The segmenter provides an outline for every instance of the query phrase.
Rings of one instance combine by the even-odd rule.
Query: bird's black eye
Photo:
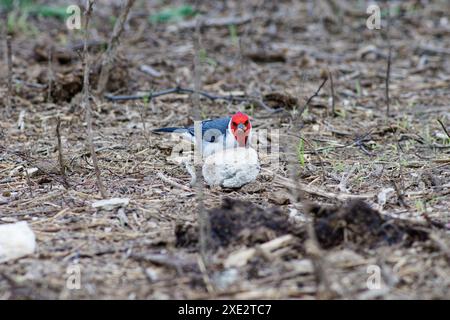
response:
[[[249,122],[247,119],[244,123],[245,127],[246,126],[250,123]]]
[[[237,126],[237,123],[233,121],[232,124],[233,126]]]

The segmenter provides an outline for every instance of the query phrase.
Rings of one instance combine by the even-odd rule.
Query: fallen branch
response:
[[[150,95],[154,98],[170,94],[197,94],[206,98],[212,101],[221,100],[232,102],[248,102],[253,103],[269,111],[274,113],[280,111],[277,109],[273,109],[268,106],[261,100],[253,97],[235,96],[231,95],[225,96],[216,95],[208,92],[199,90],[197,91],[193,89],[178,87],[157,91],[147,94],[125,95],[119,95],[115,96],[110,94],[104,94],[105,98],[112,101],[124,101],[131,100],[148,99]]]

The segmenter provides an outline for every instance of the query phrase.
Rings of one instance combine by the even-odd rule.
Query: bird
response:
[[[231,116],[201,121],[202,143],[202,152],[203,158],[222,150],[227,149],[241,147],[248,147],[250,144],[252,133],[252,127],[249,116],[246,113],[238,112]],[[195,130],[195,126],[190,126],[188,127],[165,127],[151,130],[156,133],[179,133],[193,142],[196,143]]]

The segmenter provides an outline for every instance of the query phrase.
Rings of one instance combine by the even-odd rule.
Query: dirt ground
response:
[[[13,9],[7,24],[12,37],[13,88],[10,107],[7,102],[8,69],[5,60],[5,38],[2,30],[0,96],[0,224],[26,220],[35,233],[38,247],[34,254],[0,265],[0,299],[199,299],[216,298],[249,299],[450,299],[450,138],[444,129],[450,130],[450,3],[446,1],[389,1],[392,15],[387,19],[386,1],[377,1],[381,8],[381,30],[367,28],[367,1],[248,1],[136,1],[130,13],[106,91],[114,96],[159,91],[175,87],[194,88],[197,79],[200,89],[215,95],[253,97],[265,105],[250,100],[234,102],[200,98],[198,104],[191,94],[171,94],[149,99],[114,101],[92,95],[94,141],[102,178],[109,197],[130,198],[129,205],[108,211],[93,208],[91,203],[101,199],[87,141],[85,113],[81,105],[83,31],[67,29],[64,19],[36,14],[22,15],[22,8]],[[257,141],[270,152],[260,153],[261,171],[257,181],[235,190],[189,186],[191,177],[183,166],[168,159],[174,144],[168,136],[151,133],[155,127],[190,125],[198,116],[205,119],[229,115],[239,110],[250,114],[254,130],[267,130],[270,138]],[[96,1],[91,19],[89,48],[92,94],[98,81],[99,64],[121,10],[121,1]],[[199,244],[198,218],[207,213],[209,228]],[[65,177],[61,174],[56,129],[59,117]],[[389,60],[389,112],[387,116],[386,81]],[[51,5],[64,7],[70,4],[64,1],[51,1]],[[186,12],[177,17],[175,8],[184,7]],[[271,134],[279,130],[279,145]],[[80,289],[71,286],[79,280]]]

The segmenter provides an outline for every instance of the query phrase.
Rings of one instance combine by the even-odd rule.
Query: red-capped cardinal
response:
[[[204,157],[206,157],[220,150],[222,150],[237,147],[244,147],[249,146],[252,132],[252,127],[248,115],[241,112],[238,112],[230,117],[225,117],[216,119],[201,121],[202,129],[202,153]],[[189,127],[169,127],[156,129],[152,132],[172,132],[181,133],[190,139],[190,140],[195,142],[195,129],[194,125]]]

